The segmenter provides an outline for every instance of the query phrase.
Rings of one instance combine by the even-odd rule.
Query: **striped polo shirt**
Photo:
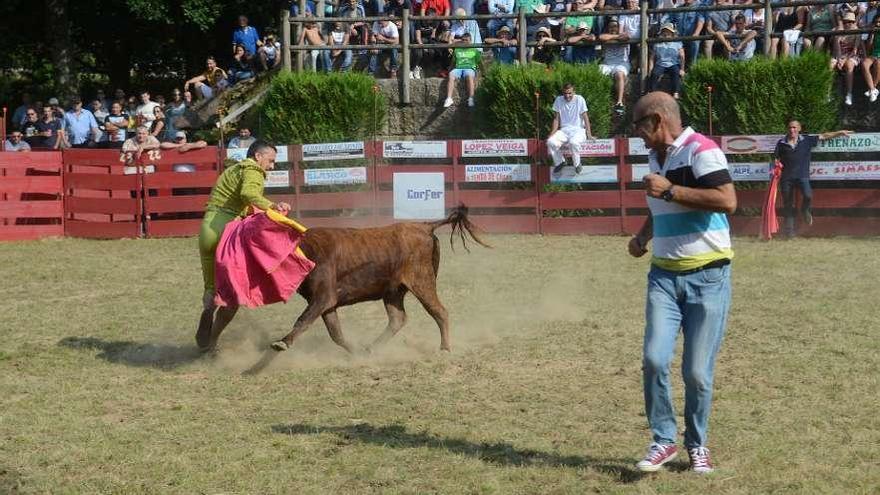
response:
[[[723,213],[691,208],[672,201],[668,202],[661,199],[648,197],[647,199],[653,220],[653,254],[652,263],[660,268],[672,271],[692,270],[713,261],[732,258],[733,254],[727,216]],[[661,166],[654,151],[649,152],[649,171],[665,176],[674,185],[695,188],[711,188],[732,182],[725,156],[714,141],[687,127],[668,149],[665,164]]]

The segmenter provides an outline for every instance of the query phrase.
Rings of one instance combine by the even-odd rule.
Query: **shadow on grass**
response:
[[[612,476],[622,483],[633,483],[642,478],[641,473],[630,467],[632,459],[603,459],[586,456],[567,456],[533,450],[518,449],[511,444],[502,442],[490,443],[475,443],[465,439],[435,436],[428,432],[409,432],[404,425],[396,424],[377,426],[367,423],[348,426],[316,426],[304,424],[280,424],[271,426],[272,432],[289,435],[299,435],[331,433],[351,442],[359,442],[397,448],[413,448],[426,447],[444,450],[478,459],[487,463],[506,466],[552,466],[582,468],[589,468]]]
[[[74,349],[87,349],[100,351],[97,357],[108,362],[136,367],[150,367],[160,369],[173,369],[199,359],[203,354],[194,346],[179,346],[162,344],[142,343],[130,341],[107,341],[92,337],[67,337],[59,341],[58,345]]]

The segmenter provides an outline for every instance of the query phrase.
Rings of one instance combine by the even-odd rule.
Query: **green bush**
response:
[[[686,121],[707,133],[708,101],[707,85],[714,86],[712,105],[714,134],[781,134],[785,132],[786,119],[795,118],[810,132],[823,132],[836,127],[838,122],[837,101],[828,97],[832,94],[834,74],[829,68],[829,56],[809,50],[799,57],[773,60],[757,57],[747,62],[730,62],[726,60],[698,60],[685,77],[682,106]]]
[[[331,142],[372,139],[374,129],[380,131],[385,118],[386,100],[382,93],[374,89],[375,82],[372,77],[358,73],[341,73],[321,74],[309,72],[286,72],[274,77],[259,110],[262,116],[264,137],[272,142],[290,144]]]
[[[522,138],[535,136],[535,93],[540,92],[540,124],[539,137],[545,138],[549,132],[553,118],[552,105],[555,97],[561,94],[562,86],[567,82],[574,84],[576,92],[586,99],[589,110],[592,133],[598,137],[607,137],[611,127],[612,83],[610,78],[602,75],[596,64],[578,65],[560,63],[552,66],[530,65],[524,67],[496,64],[489,69],[481,80],[477,92],[477,98],[480,110],[477,114],[477,133],[485,137],[501,137]]]

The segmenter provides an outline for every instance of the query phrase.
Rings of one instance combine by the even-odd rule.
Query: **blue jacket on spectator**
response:
[[[256,28],[249,26],[240,27],[235,30],[233,34],[233,44],[242,44],[249,55],[254,55],[257,50],[257,43],[259,40],[259,36]]]
[[[666,14],[660,23],[672,23],[676,28],[677,33],[681,36],[689,36],[693,34],[693,31],[700,20],[706,21],[704,12],[676,12],[678,13]]]

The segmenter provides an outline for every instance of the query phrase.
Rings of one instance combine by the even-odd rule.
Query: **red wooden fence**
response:
[[[277,165],[289,173],[278,188],[267,188],[267,194],[276,201],[285,200],[295,208],[292,214],[306,226],[363,227],[394,223],[392,182],[395,172],[443,172],[446,179],[445,205],[449,209],[460,202],[469,205],[474,222],[488,232],[568,234],[609,234],[634,233],[641,225],[648,211],[639,176],[646,157],[637,150],[630,150],[627,138],[617,138],[605,153],[593,153],[590,159],[606,164],[605,172],[615,171],[617,175],[567,191],[551,178],[550,168],[541,158],[547,155],[542,141],[528,140],[527,156],[474,158],[462,153],[462,141],[446,141],[446,158],[422,159],[391,159],[383,157],[383,142],[364,142],[363,158],[332,161],[334,167],[363,167],[365,182],[340,193],[338,187],[316,186],[307,182],[306,175],[329,162],[303,161],[302,146],[285,146],[286,162]],[[221,167],[216,147],[184,153],[165,150],[143,163],[147,168],[125,170],[115,150],[67,150],[59,152],[0,153],[0,241],[59,235],[100,238],[185,236],[197,234],[202,210]],[[814,225],[800,230],[803,235],[880,235],[880,181],[849,181],[814,181]],[[735,235],[757,235],[766,183],[752,182],[751,188],[738,190],[739,211],[730,218]],[[468,181],[467,165],[488,163],[526,163],[530,180],[517,183]]]

